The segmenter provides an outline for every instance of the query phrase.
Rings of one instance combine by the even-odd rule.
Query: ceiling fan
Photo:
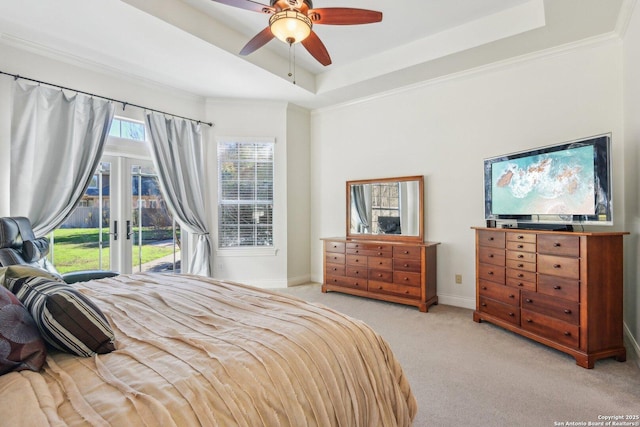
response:
[[[300,42],[312,56],[324,66],[331,65],[331,59],[327,50],[323,43],[312,29],[313,24],[344,25],[353,25],[380,22],[382,18],[382,12],[363,9],[336,7],[314,9],[312,0],[270,0],[270,5],[265,5],[252,0],[211,0],[216,2],[244,9],[271,15],[269,19],[269,25],[248,42],[240,52],[241,55],[247,55],[259,49],[275,37],[290,45]]]

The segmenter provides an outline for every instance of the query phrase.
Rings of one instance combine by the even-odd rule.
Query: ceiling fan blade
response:
[[[275,13],[275,9],[271,6],[262,4],[252,0],[212,0],[212,1],[243,9],[249,10],[262,13],[269,13],[267,14]]]
[[[363,24],[379,22],[382,20],[382,12],[364,9],[346,8],[319,8],[317,9],[312,9],[308,11],[308,16],[314,24],[343,25],[348,25]]]
[[[323,65],[327,66],[331,64],[331,59],[327,50],[325,46],[316,34],[315,32],[311,31],[310,35],[301,42],[310,54],[319,62]]]
[[[270,41],[275,37],[271,31],[270,27],[267,27],[259,33],[250,40],[243,48],[239,54],[245,56],[255,51],[263,46]]]

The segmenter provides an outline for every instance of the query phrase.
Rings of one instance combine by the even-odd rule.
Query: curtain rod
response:
[[[158,110],[111,98],[79,90],[66,87],[59,85],[21,76],[17,74],[8,73],[0,70],[0,74],[2,74],[13,77],[16,80],[21,79],[62,89],[102,99],[113,102],[119,103],[123,105],[123,111],[128,106],[136,107],[145,110],[180,118],[201,124],[205,124],[211,127],[215,125],[211,122],[207,122],[173,114]]]

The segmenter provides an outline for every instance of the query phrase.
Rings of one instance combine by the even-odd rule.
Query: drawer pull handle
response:
[[[482,286],[483,291],[484,290],[487,290],[487,287],[486,286]]]
[[[380,256],[383,254],[380,252],[379,251],[377,255]]]
[[[566,336],[571,336],[571,332],[567,331],[565,331],[564,334]]]
[[[569,309],[565,309],[564,312],[566,314],[570,314],[573,312]]]
[[[552,288],[555,290],[560,290],[563,288],[559,285],[557,285]]]
[[[518,268],[523,268],[524,266],[524,264],[518,264]]]
[[[557,242],[556,242],[552,245],[557,248],[557,247],[561,247],[561,244]]]
[[[526,323],[533,323],[533,321],[534,320],[530,319],[525,320],[528,322]]]
[[[490,271],[486,274],[490,275],[494,275],[494,272],[492,271]]]
[[[381,290],[384,288],[382,286],[378,286],[378,289]]]
[[[491,254],[487,257],[492,258],[495,256],[492,254]]]
[[[378,246],[378,249],[380,250],[383,248],[380,246]]]
[[[525,247],[522,245],[517,245],[518,250],[519,249],[523,249]]]
[[[516,315],[512,312],[510,312],[507,314],[511,317],[514,317]]]
[[[481,306],[483,307],[486,307],[487,305],[487,304],[483,302],[482,304],[481,302]]]
[[[355,261],[356,263],[359,262],[359,259],[356,259]]]
[[[378,277],[382,277],[383,275],[382,274],[378,274]]]
[[[409,294],[409,290],[405,290],[405,294]]]
[[[553,267],[555,269],[560,269],[561,267],[561,265],[559,264],[554,264]]]
[[[488,239],[489,241],[493,241],[495,239],[493,237],[489,237]]]
[[[518,235],[517,238],[518,239],[522,240],[523,238],[524,240],[524,236],[522,235]]]
[[[406,250],[402,252],[405,254],[409,254],[409,251]]]
[[[384,263],[381,261],[380,260],[379,265],[382,265]]]
[[[406,267],[409,267],[409,264],[406,263],[402,266]]]
[[[409,281],[410,280],[407,276],[406,278],[405,276],[404,281]]]
[[[534,302],[530,299],[528,298],[524,300],[526,301],[525,302],[529,303],[533,303]]]
[[[521,272],[520,274],[518,274],[519,279],[520,278],[524,278],[524,276]]]
[[[522,287],[525,285],[521,282],[520,283],[519,282],[517,286]]]
[[[519,260],[520,259],[524,258],[524,255],[520,254],[518,256]]]
[[[515,298],[515,295],[511,294],[510,293],[509,298],[513,298],[511,299]]]

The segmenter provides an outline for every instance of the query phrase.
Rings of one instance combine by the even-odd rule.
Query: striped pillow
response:
[[[36,323],[44,340],[53,347],[63,351],[86,357],[98,353],[102,354],[114,351],[114,334],[106,318],[99,308],[85,296],[69,285],[43,277],[30,277],[12,278],[6,277],[5,282],[6,286],[13,292],[29,311]]]

